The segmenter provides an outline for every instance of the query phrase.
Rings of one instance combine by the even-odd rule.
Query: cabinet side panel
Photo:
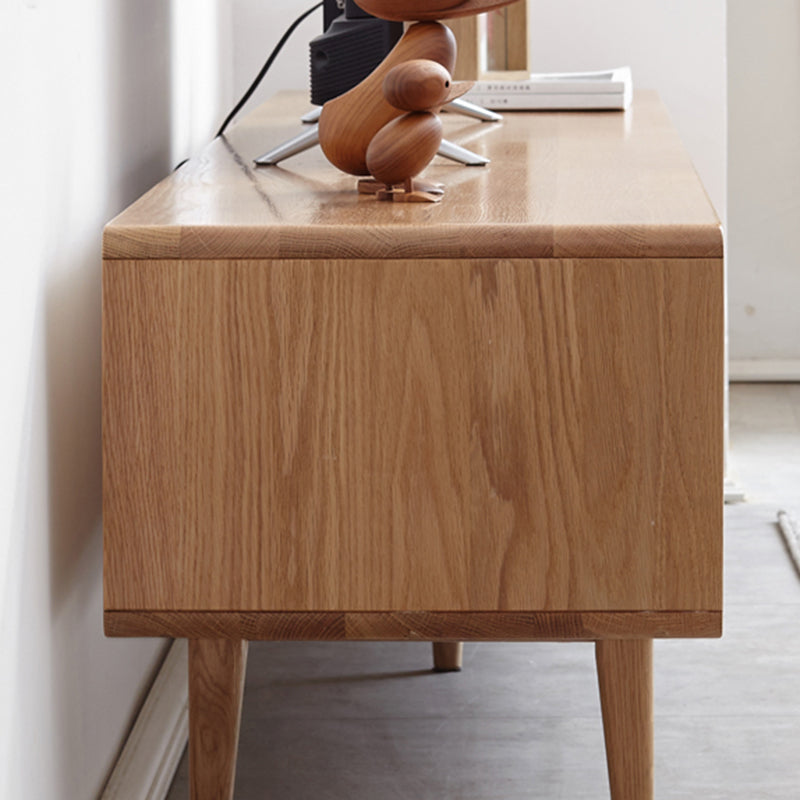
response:
[[[722,272],[719,260],[637,261],[331,261],[107,262],[104,267],[104,484],[106,609],[282,611],[712,610],[721,608]]]

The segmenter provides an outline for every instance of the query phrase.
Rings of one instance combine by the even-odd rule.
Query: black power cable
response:
[[[251,85],[224,121],[216,135],[217,138],[222,135],[231,121],[246,103],[250,98],[259,85],[286,43],[292,34],[301,23],[315,11],[322,7],[324,3],[319,2],[300,15],[289,27],[278,42],[270,55]]]

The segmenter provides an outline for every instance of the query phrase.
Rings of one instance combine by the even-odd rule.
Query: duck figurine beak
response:
[[[450,89],[448,94],[443,102],[443,106],[447,105],[465,94],[475,86],[475,81],[459,81],[455,82],[451,82]]]

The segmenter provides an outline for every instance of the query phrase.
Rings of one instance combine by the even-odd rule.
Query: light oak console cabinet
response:
[[[656,95],[640,92],[629,112],[510,114],[496,125],[447,114],[446,136],[493,159],[486,169],[437,161],[426,174],[447,184],[439,205],[378,203],[311,151],[276,168],[254,169],[251,159],[298,132],[304,97],[283,95],[260,109],[125,210],[105,230],[103,282],[103,395],[105,626],[108,635],[189,637],[192,797],[231,797],[247,640],[595,640],[613,800],[646,800],[652,796],[652,638],[713,637],[722,632],[723,244],[718,220]]]

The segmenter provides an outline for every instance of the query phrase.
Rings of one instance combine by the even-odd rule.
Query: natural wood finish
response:
[[[479,49],[478,72],[474,79],[503,81],[528,80],[532,74],[528,56],[527,35],[527,3],[517,3],[511,6],[490,12],[479,28],[478,35]]]
[[[449,30],[437,23],[420,23],[409,28],[398,45],[372,74],[345,95],[326,104],[320,119],[320,144],[327,157],[342,170],[357,175],[369,174],[381,187],[373,191],[372,182],[359,182],[359,193],[376,194],[379,200],[398,200],[412,202],[438,202],[442,196],[442,187],[415,185],[413,179],[423,171],[437,154],[442,142],[442,123],[436,115],[443,105],[454,101],[471,87],[471,83],[454,83],[449,72],[455,62],[455,42]],[[425,53],[425,58],[410,58],[414,52]],[[397,111],[411,112],[398,117]],[[382,98],[376,92],[380,83]]]
[[[482,78],[484,73],[490,70],[502,74],[507,70],[508,47],[507,28],[507,7],[487,13],[483,19],[482,32],[483,30],[481,45],[484,51],[481,55],[481,62],[485,69],[477,77]]]
[[[165,636],[199,638],[226,638],[256,640],[385,641],[465,640],[474,641],[593,641],[598,639],[675,638],[719,637],[722,632],[722,614],[718,611],[682,612],[548,612],[526,613],[502,612],[454,612],[446,613],[404,612],[324,613],[320,612],[276,613],[254,612],[186,612],[133,610],[129,611],[106,611],[104,615],[105,633],[110,636]]]
[[[489,171],[431,165],[428,178],[447,175],[453,201],[423,208],[363,201],[315,153],[305,153],[285,168],[254,172],[247,165],[273,135],[283,141],[301,104],[291,99],[270,104],[150,192],[106,229],[103,274],[103,446],[105,626],[110,635],[186,635],[191,641],[191,765],[193,798],[231,798],[246,648],[249,639],[398,640],[435,642],[440,664],[455,666],[458,642],[478,640],[595,640],[613,800],[646,800],[652,796],[652,637],[718,636],[721,629],[723,269],[719,224],[655,97],[641,94],[626,114],[511,114],[501,127],[447,120],[465,143],[494,159]]]
[[[455,80],[476,81],[480,75],[480,52],[481,48],[478,17],[473,16],[450,20],[447,24],[455,36],[457,44],[457,54],[456,63],[452,75]]]
[[[448,100],[451,93],[452,78],[448,70],[438,63],[427,59],[415,59],[398,65],[387,74],[383,84],[383,92],[387,101],[396,108],[407,111],[422,111],[439,109]]]
[[[456,114],[444,114],[445,137],[493,159],[487,168],[463,168],[436,158],[426,171],[426,179],[448,185],[445,202],[428,206],[396,206],[356,195],[351,177],[335,171],[316,147],[278,167],[253,169],[251,159],[299,132],[298,117],[307,108],[307,94],[285,94],[249,116],[131,206],[105,229],[104,252],[105,259],[306,258],[380,259],[385,258],[600,258],[719,258],[723,251],[719,222],[662,105],[654,93],[639,92],[627,113],[508,113],[501,124],[476,123]]]
[[[240,721],[248,642],[223,639],[198,639],[189,642],[189,706],[190,734],[189,738],[190,794],[192,800],[231,800],[233,794]]]
[[[371,611],[713,611],[721,609],[723,266],[718,260],[476,260],[110,262],[104,266],[103,393],[105,584],[108,610]]]
[[[508,5],[517,0],[463,0],[459,2],[455,0],[363,0],[359,0],[359,6],[369,13],[382,18],[395,21],[448,19],[481,13]]]
[[[599,641],[596,646],[596,656],[606,747],[611,795],[611,800],[653,800],[653,732],[652,641],[644,640],[630,641],[618,640],[614,641]]]
[[[442,140],[442,123],[435,114],[425,111],[406,114],[386,125],[373,139],[367,151],[367,164],[370,174],[379,181],[388,185],[398,184],[419,174],[430,162],[437,153]]]
[[[367,152],[371,142],[381,129],[404,113],[389,102],[384,94],[384,81],[395,68],[407,62],[422,59],[439,64],[449,75],[455,64],[455,39],[448,28],[435,22],[412,25],[384,61],[364,80],[352,89],[328,102],[323,107],[319,123],[319,138],[321,149],[331,163],[346,173],[357,176],[370,174],[367,158]]]
[[[433,642],[432,646],[434,666],[434,670],[442,672],[459,671],[462,669],[463,656],[463,642]]]
[[[453,73],[454,79],[464,81],[487,80],[510,80],[528,78],[532,70],[528,47],[528,22],[530,14],[530,0],[525,0],[492,12],[488,15],[504,22],[501,29],[504,54],[504,66],[492,65],[489,51],[490,42],[484,40],[480,31],[489,23],[476,16],[467,16],[449,20],[447,25],[452,30],[457,42],[457,58]],[[496,35],[492,43],[498,44]]]
[[[506,20],[506,34],[507,60],[506,71],[520,71],[528,78],[532,72],[531,61],[528,47],[529,15],[530,0],[512,4],[503,10]]]

